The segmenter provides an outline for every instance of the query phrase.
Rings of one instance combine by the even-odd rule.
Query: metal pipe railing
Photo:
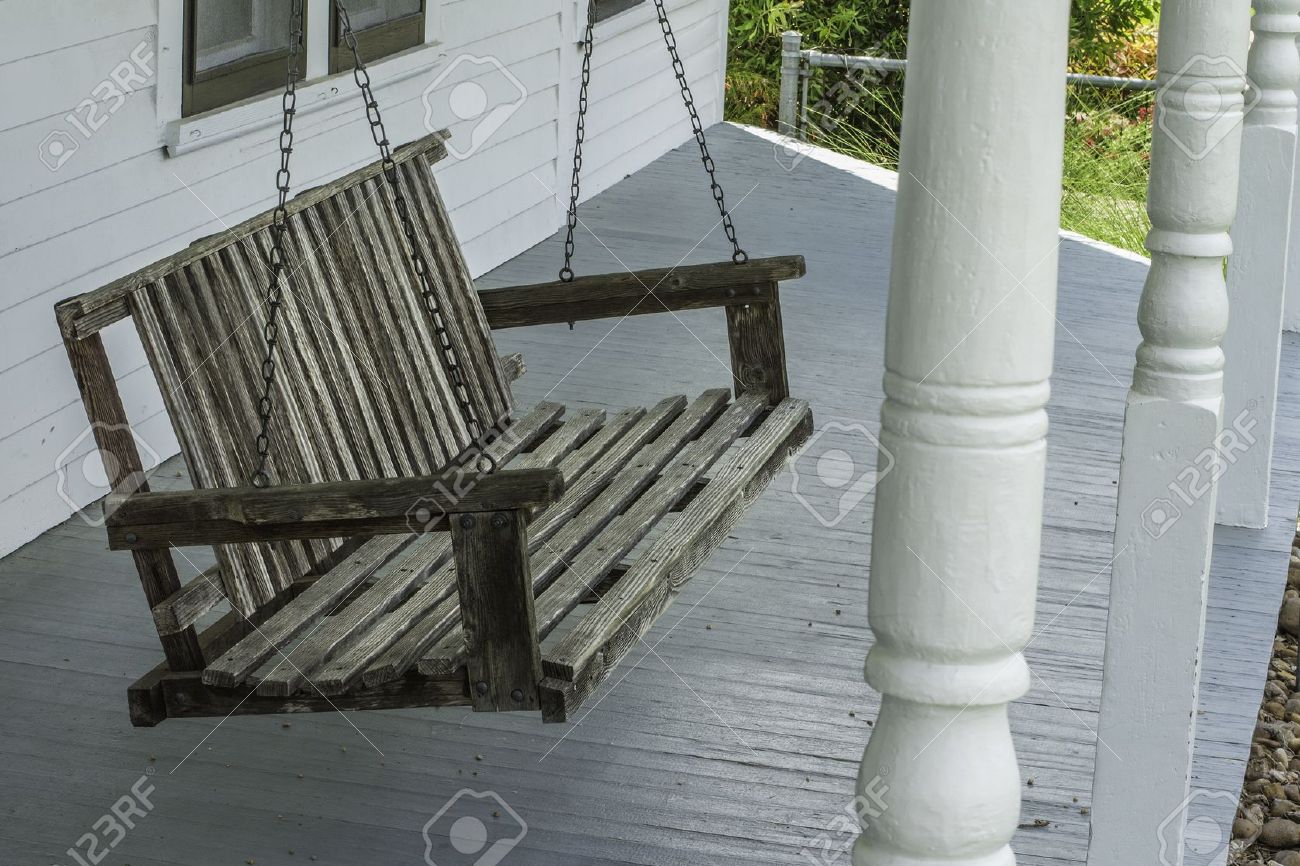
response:
[[[791,136],[806,138],[808,104],[808,85],[814,69],[819,68],[865,71],[882,75],[903,72],[907,69],[907,61],[903,59],[857,56],[827,53],[814,49],[801,49],[802,35],[797,31],[785,31],[782,36],[782,50],[778,115],[778,131]],[[1065,73],[1067,83],[1093,87],[1139,91],[1154,91],[1159,87],[1155,80],[1074,73]]]

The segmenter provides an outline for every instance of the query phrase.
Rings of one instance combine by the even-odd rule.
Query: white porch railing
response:
[[[1057,74],[1064,65],[1068,0],[974,2],[913,1],[892,267],[881,440],[896,462],[876,491],[869,615],[876,642],[865,664],[868,682],[883,693],[881,712],[862,761],[857,793],[873,798],[877,777],[889,769],[889,810],[867,822],[853,852],[855,866],[1008,866],[1018,814],[1019,781],[1005,707],[1026,690],[1030,675],[1021,652],[1032,625],[1041,515],[1047,382],[1051,364],[1064,95]],[[1284,294],[1288,327],[1300,325],[1300,244],[1290,244],[1297,178],[1296,90],[1300,80],[1300,0],[1165,0],[1160,23],[1158,95],[1149,192],[1151,266],[1137,316],[1142,335],[1125,415],[1099,739],[1095,769],[1089,866],[1182,865],[1184,828],[1168,824],[1188,797],[1209,570],[1216,520],[1262,527],[1266,512]],[[807,71],[825,60],[786,33],[782,78],[781,131],[797,136]],[[960,80],[962,99],[944,98]],[[1001,304],[1023,291],[1026,303]]]

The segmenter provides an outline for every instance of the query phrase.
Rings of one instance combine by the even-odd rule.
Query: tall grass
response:
[[[1067,92],[1061,214],[1061,227],[1145,255],[1143,243],[1150,226],[1145,210],[1151,139],[1153,93],[1127,93],[1072,85]],[[901,89],[894,80],[860,90],[850,107],[839,106],[837,115],[809,111],[808,138],[812,143],[897,171],[902,109]]]

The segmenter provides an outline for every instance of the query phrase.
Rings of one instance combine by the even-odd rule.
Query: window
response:
[[[290,25],[283,0],[187,0],[185,12],[185,77],[182,93],[182,113],[186,117],[282,87],[284,83]],[[306,75],[305,51],[299,53],[299,75]]]
[[[184,50],[181,115],[187,117],[281,89],[284,85],[290,28],[288,0],[184,0]],[[362,58],[368,63],[426,42],[426,7],[431,0],[345,0]],[[353,57],[340,32],[336,0],[304,0],[304,40],[299,55],[299,80],[350,70]]]
[[[425,30],[424,0],[349,0],[346,4],[362,60],[367,62],[396,53],[423,43]],[[338,72],[351,69],[353,64],[351,52],[339,31],[338,16],[335,14],[331,36],[330,72]]]
[[[641,4],[645,0],[589,0],[595,5],[595,20],[599,22],[632,8]]]

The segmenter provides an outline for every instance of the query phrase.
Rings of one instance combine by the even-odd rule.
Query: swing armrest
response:
[[[478,291],[479,297],[491,329],[649,314],[708,307],[779,304],[775,283],[804,276],[806,268],[803,256],[785,256],[750,260],[742,264],[728,262],[578,277],[568,282],[561,281]]]
[[[477,512],[526,510],[553,502],[564,492],[563,476],[557,469],[502,470],[489,474],[454,469],[433,476],[303,484],[264,489],[230,488],[110,496],[105,505],[110,549],[138,550],[216,544],[444,531],[449,528],[449,515]]]

